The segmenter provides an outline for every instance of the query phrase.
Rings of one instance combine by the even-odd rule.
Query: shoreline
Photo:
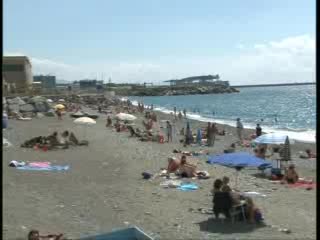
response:
[[[309,145],[309,144],[317,146],[316,145],[316,140],[314,136],[314,140],[302,140],[300,135],[300,139],[294,137],[294,135],[300,134],[302,133],[306,133],[305,138],[311,139],[311,135],[316,135],[316,130],[299,131],[295,131],[287,129],[282,129],[284,128],[277,129],[270,127],[264,127],[262,124],[263,132],[264,133],[269,133],[276,132],[288,135],[291,140],[294,140],[295,143]],[[193,121],[205,124],[208,122],[214,122],[219,126],[223,128],[228,127],[236,129],[235,128],[236,121],[229,120],[225,119],[225,120],[211,118],[203,117],[201,115],[194,113],[187,112],[187,118],[189,121]],[[156,107],[152,110],[156,112],[167,115],[173,115],[173,111],[166,109],[162,107]],[[250,131],[255,134],[255,126],[252,124],[243,123],[245,131]],[[131,99],[127,97],[122,97],[118,96],[118,97],[122,102],[123,100],[124,99]],[[145,107],[150,107],[149,105],[145,105]],[[137,105],[133,104],[133,106],[137,107]],[[130,101],[133,102],[135,101]],[[144,110],[147,111],[149,110]]]

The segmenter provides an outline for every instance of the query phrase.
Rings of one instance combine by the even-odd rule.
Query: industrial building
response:
[[[30,61],[28,57],[24,56],[3,56],[2,71],[3,79],[5,79],[5,85],[6,83],[8,89],[10,89],[10,92],[14,93],[15,92],[19,93],[21,92],[25,92],[31,89],[33,81],[32,66]]]
[[[42,88],[47,89],[51,89],[56,88],[56,76],[46,75],[36,75],[38,76],[34,76],[33,79],[36,82],[41,82],[42,84]]]
[[[221,82],[220,77],[217,73],[217,75],[207,75],[190,77],[177,80],[168,80],[163,82],[169,82],[171,86],[175,86],[194,85],[220,85],[229,86],[229,82],[227,81],[222,81]]]

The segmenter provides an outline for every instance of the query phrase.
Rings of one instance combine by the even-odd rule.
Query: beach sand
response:
[[[84,131],[82,127],[75,125],[69,116],[65,116],[61,122],[54,117],[46,117],[25,122],[13,120],[9,121],[10,129],[4,130],[4,135],[14,146],[3,150],[3,239],[24,239],[30,229],[38,229],[42,233],[63,233],[74,240],[85,235],[99,234],[133,225],[137,226],[156,239],[316,239],[316,190],[308,190],[297,188],[292,188],[253,176],[258,170],[243,170],[239,172],[238,188],[242,191],[254,191],[268,195],[264,197],[254,197],[255,204],[262,210],[266,225],[260,227],[250,224],[237,222],[233,224],[219,220],[212,220],[213,216],[199,212],[199,208],[212,209],[212,197],[210,193],[214,179],[224,176],[230,177],[231,187],[235,184],[236,170],[217,165],[206,164],[207,156],[194,157],[200,170],[206,170],[211,174],[211,180],[191,180],[199,185],[200,189],[192,192],[185,192],[175,189],[161,187],[160,183],[166,179],[142,180],[141,173],[145,171],[158,172],[161,167],[166,167],[168,157],[173,155],[173,149],[192,150],[209,149],[212,154],[220,153],[236,139],[235,129],[224,125],[227,135],[217,137],[214,147],[184,147],[179,143],[161,144],[150,142],[141,142],[135,138],[130,138],[128,132],[118,133],[105,127],[105,116],[99,118],[96,125],[89,127]],[[69,149],[44,152],[19,147],[22,142],[34,136],[51,134],[55,130],[72,130],[79,139],[89,139],[89,146],[70,147]],[[40,172],[22,171],[7,166],[11,160],[28,161],[48,161],[57,165],[70,165],[70,170],[65,172]],[[294,159],[299,173],[304,177],[316,177],[316,160]],[[297,152],[309,148],[315,150],[315,144],[296,143],[291,145],[292,155],[296,156]],[[160,120],[169,119],[173,116],[157,113]],[[206,123],[191,121],[192,129],[199,125],[206,126]],[[291,230],[290,234],[280,232],[277,228],[287,228]],[[249,135],[254,130],[246,130]],[[143,118],[141,114],[137,122]]]

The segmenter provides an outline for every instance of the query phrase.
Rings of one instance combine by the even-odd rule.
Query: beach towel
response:
[[[287,186],[291,188],[301,188],[308,189],[312,189],[316,187],[316,183],[308,183],[302,182],[298,182],[293,184],[288,184]]]
[[[51,163],[49,162],[30,162],[28,165],[32,167],[41,167],[39,168],[44,167],[50,167]]]
[[[251,196],[257,196],[266,197],[266,195],[264,194],[262,194],[258,192],[244,192],[243,195],[246,196],[250,197]]]
[[[193,191],[198,189],[198,186],[194,183],[180,183],[182,184],[178,187],[176,188],[183,191]]]
[[[69,170],[70,166],[68,165],[57,165],[49,166],[45,167],[33,166],[26,165],[26,166],[17,167],[18,170],[22,170],[35,171],[65,171]]]

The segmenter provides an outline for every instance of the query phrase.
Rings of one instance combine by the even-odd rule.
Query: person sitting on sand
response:
[[[143,126],[147,129],[145,130],[151,130],[153,126],[153,122],[152,119],[149,119],[147,122],[143,121],[142,122]]]
[[[311,151],[310,149],[306,149],[305,152],[300,152],[300,156],[299,157],[303,159],[316,158],[316,154]]]
[[[224,153],[234,153],[236,148],[236,147],[235,143],[232,143],[229,148],[224,150]]]
[[[65,131],[61,134],[60,145],[63,146],[64,149],[69,147],[69,141],[68,139],[69,135],[69,131],[65,130],[67,131]]]
[[[179,172],[182,177],[192,178],[197,176],[196,166],[192,164],[188,163],[187,163],[185,154],[181,158],[181,164],[179,168]]]
[[[120,132],[121,130],[121,125],[119,120],[117,119],[115,124],[114,125],[115,128],[117,132]]]
[[[213,190],[212,188],[211,192],[213,196],[216,192],[221,192],[221,189],[223,185],[223,181],[220,179],[216,179],[213,184]]]
[[[111,127],[112,125],[112,120],[110,116],[111,115],[108,115],[107,120],[106,128],[107,127]]]
[[[50,149],[51,148],[52,148],[59,145],[58,137],[58,133],[55,131],[51,136],[50,134],[47,138],[46,136],[46,141],[48,144]]]
[[[167,173],[175,173],[179,168],[181,164],[181,160],[179,159],[174,158],[176,157],[170,157],[169,159],[168,157],[168,162]]]
[[[286,169],[285,173],[284,178],[283,180],[290,184],[292,184],[296,183],[299,179],[298,173],[297,173],[295,169],[295,165],[294,164],[290,164],[292,165],[289,165],[288,169]]]
[[[69,138],[69,142],[74,145],[79,145],[79,141],[78,140],[75,136],[73,132],[70,132]]]
[[[257,223],[264,219],[262,219],[262,214],[260,210],[254,203],[252,198],[248,197],[246,199],[246,211],[249,223]]]
[[[226,176],[224,176],[222,180],[223,184],[221,188],[222,191],[231,191],[231,189],[229,185],[228,185],[230,181],[230,179]]]

